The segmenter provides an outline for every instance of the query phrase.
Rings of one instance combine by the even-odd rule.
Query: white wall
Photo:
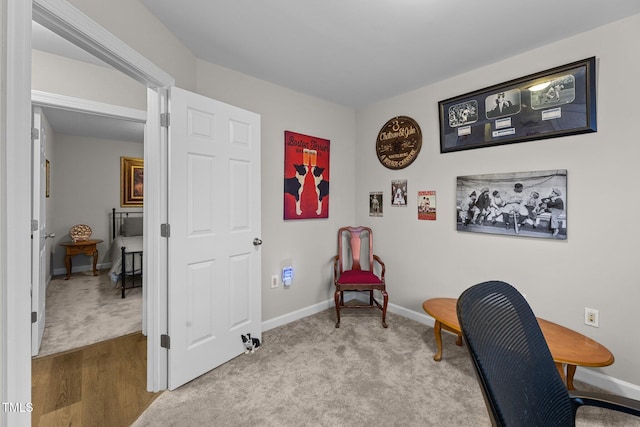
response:
[[[104,3],[87,0],[70,0],[72,4],[175,78],[178,86],[260,114],[262,126],[262,213],[263,319],[267,320],[328,300],[332,295],[332,266],[328,263],[336,250],[336,233],[338,227],[352,223],[354,209],[353,200],[355,176],[354,164],[354,114],[353,110],[282,88],[196,59],[141,3],[121,0]],[[282,218],[284,163],[284,130],[289,130],[331,140],[331,180],[340,184],[330,185],[330,218],[325,220],[301,220],[284,222]],[[76,96],[104,102],[104,94],[91,89],[89,71],[76,72],[69,70],[79,82],[63,92],[51,91],[52,86],[43,70],[34,73],[40,90],[66,94],[69,89]],[[294,285],[289,289],[270,289],[271,274],[280,274],[281,268],[290,263],[295,269]],[[69,63],[35,53],[34,59],[41,61],[33,67],[53,66],[67,69]],[[110,84],[116,98],[127,99],[121,88]],[[124,105],[122,101],[110,99],[109,103]],[[54,87],[63,87],[67,82],[56,82]],[[53,75],[65,75],[64,70]]]
[[[58,244],[70,241],[69,230],[75,224],[88,224],[92,230],[91,238],[104,240],[97,247],[99,254],[98,264],[110,264],[109,250],[111,209],[115,207],[119,210],[140,210],[120,208],[120,156],[143,158],[143,143],[101,139],[62,134],[55,134],[55,148],[51,153],[51,196],[47,200],[51,207],[48,218],[48,232],[55,232],[56,236],[53,240],[53,255],[52,268],[57,275],[66,273],[64,262],[65,249]],[[85,268],[92,264],[92,259],[82,254],[71,259],[75,270]]]
[[[109,67],[92,64],[32,49],[32,89],[110,104],[146,111],[147,87],[120,72]]]
[[[336,249],[336,228],[352,223],[354,207],[353,202],[355,172],[353,168],[354,156],[354,110],[295,92],[203,61],[189,62],[190,52],[184,46],[173,44],[173,38],[144,7],[129,1],[119,9],[79,0],[71,2],[109,30],[175,77],[178,86],[260,114],[262,126],[262,211],[263,319],[268,320],[327,300],[332,297],[332,267],[329,262]],[[340,184],[330,185],[330,218],[323,220],[282,221],[284,163],[284,130],[289,130],[331,140],[331,180]],[[33,85],[35,89],[141,109],[137,83],[104,67],[86,64],[34,50]],[[296,274],[293,286],[286,290],[281,286],[273,291],[270,286],[270,278],[288,264],[292,264]],[[160,59],[154,41],[166,41],[169,45]],[[63,235],[68,230],[69,220],[57,225]],[[124,15],[128,23],[136,22],[135,29],[120,21]],[[60,254],[56,252],[54,268],[59,268]],[[104,83],[102,87],[96,87],[96,73]],[[191,76],[197,81],[197,86],[192,83]],[[72,75],[72,79],[63,78]]]
[[[177,85],[258,113],[262,116],[263,320],[268,320],[325,300],[332,294],[330,257],[335,253],[335,232],[340,225],[359,223],[374,226],[377,250],[386,262],[391,303],[421,314],[421,301],[434,296],[456,296],[469,285],[488,279],[504,279],[525,292],[538,315],[589,335],[606,345],[616,355],[616,364],[598,371],[640,385],[640,340],[634,339],[633,316],[640,291],[633,268],[635,261],[634,245],[640,233],[625,215],[607,215],[615,206],[624,205],[623,213],[635,213],[640,202],[635,196],[635,160],[637,153],[633,114],[620,109],[638,98],[638,86],[633,84],[640,70],[635,41],[640,35],[640,17],[636,16],[362,109],[358,112],[313,98],[195,59],[140,3],[123,0],[97,2],[90,0],[70,0],[77,7],[176,78]],[[439,154],[437,101],[590,56],[598,57],[598,133],[446,154]],[[461,175],[551,169],[568,169],[569,239],[564,241],[459,233],[455,229],[455,177]],[[282,221],[283,135],[284,129],[331,139],[331,212],[328,220]],[[400,114],[416,118],[423,131],[423,149],[417,160],[406,170],[392,171],[381,166],[375,156],[376,133],[389,118]],[[391,208],[386,196],[384,218],[368,217],[368,197],[370,191],[389,191],[391,179],[408,178],[410,195],[408,208]],[[415,196],[418,189],[437,190],[438,221],[416,221]],[[269,289],[269,278],[291,259],[297,274],[292,289]],[[590,328],[582,325],[583,307],[599,308],[601,328]]]
[[[337,229],[341,226],[353,224],[354,207],[353,200],[355,176],[354,167],[354,114],[353,110],[293,91],[202,61],[198,61],[198,93],[261,114],[262,239],[262,278],[263,320],[269,320],[328,300],[333,294],[331,257],[337,252]],[[285,129],[330,140],[330,207],[328,219],[301,220],[283,221],[284,137]],[[295,271],[293,285],[288,289],[281,287],[270,289],[270,276],[278,273],[290,262]]]
[[[147,10],[141,2],[129,0],[111,0],[107,1],[85,0],[69,0],[70,3],[131,47],[139,52],[156,65],[176,79],[176,86],[189,90],[194,91],[196,86],[195,62],[196,58],[158,19]]]
[[[5,131],[0,131],[0,166],[0,196],[0,241],[6,242],[6,237],[3,232],[5,226],[3,225],[6,221],[6,195],[4,177],[5,175],[4,170],[6,147],[6,142]],[[5,383],[5,364],[1,359],[4,358],[7,350],[4,344],[4,340],[0,339],[0,386],[0,396],[4,399],[7,394]],[[6,61],[5,44],[4,42],[0,44],[0,91],[5,94],[5,73]],[[5,297],[7,290],[6,281],[6,273],[0,273],[0,307],[5,307]],[[4,39],[6,28],[4,21],[4,8],[7,6],[5,0],[0,1],[0,33]],[[2,95],[0,105],[0,129],[6,129],[5,122],[5,96]],[[0,270],[6,271],[6,244],[0,244]],[[4,334],[7,324],[6,316],[0,316],[0,333]],[[0,416],[0,420],[5,420],[7,416]]]
[[[386,262],[390,302],[420,313],[422,301],[432,297],[456,297],[467,287],[485,280],[496,279],[507,281],[524,292],[537,315],[576,330],[599,341],[615,353],[615,364],[597,371],[634,384],[640,384],[640,341],[637,337],[635,316],[640,295],[640,280],[636,270],[640,232],[633,219],[640,205],[637,193],[637,164],[640,153],[633,109],[640,90],[635,82],[640,74],[640,61],[636,42],[640,37],[640,14],[630,18],[388,100],[361,110],[356,114],[356,221],[374,227],[378,251]],[[591,56],[597,57],[597,91],[598,129],[596,133],[444,154],[439,153],[438,101]],[[566,241],[457,232],[455,221],[456,176],[549,169],[568,169],[568,237]],[[384,168],[375,157],[376,135],[385,122],[396,115],[408,115],[418,121],[423,133],[423,147],[418,159],[405,170],[395,171]],[[416,196],[418,190],[437,190],[437,221],[417,221]],[[390,207],[390,181],[397,178],[408,179],[409,208]],[[384,218],[368,217],[368,196],[371,191],[385,191]],[[600,328],[583,325],[584,307],[600,309]]]

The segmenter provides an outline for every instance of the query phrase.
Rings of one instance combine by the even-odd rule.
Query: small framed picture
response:
[[[392,206],[398,206],[407,207],[407,179],[404,180],[393,180],[391,184],[391,188]]]
[[[144,160],[140,158],[121,157],[121,207],[139,207],[143,206],[144,192]]]
[[[417,203],[418,215],[418,220],[436,220],[436,191],[418,191]]]
[[[369,198],[369,216],[378,217],[383,217],[383,192],[371,192]]]

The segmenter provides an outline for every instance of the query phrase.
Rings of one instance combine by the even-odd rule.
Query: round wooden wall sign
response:
[[[379,160],[385,167],[396,170],[405,168],[411,164],[417,157],[420,151],[422,142],[422,137],[420,128],[416,121],[409,117],[405,116],[397,116],[386,123],[379,132],[376,144],[376,153]]]

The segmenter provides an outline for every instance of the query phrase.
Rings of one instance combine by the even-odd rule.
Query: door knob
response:
[[[253,243],[254,246],[260,246],[262,244],[262,240],[258,238],[254,238]]]
[[[55,233],[47,233],[49,234],[45,234],[45,239],[48,238],[55,238]]]

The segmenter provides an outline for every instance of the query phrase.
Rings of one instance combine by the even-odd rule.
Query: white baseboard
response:
[[[333,306],[334,302],[332,298],[323,302],[280,316],[263,322],[262,327],[263,332],[278,327],[323,311]]]
[[[638,400],[640,400],[640,386],[612,377],[606,375],[598,371],[594,368],[579,367],[576,371],[574,379],[604,390],[610,393]]]
[[[92,264],[87,264],[83,265],[74,265],[72,268],[72,272],[82,272],[91,271],[93,268]],[[65,266],[61,268],[57,268],[53,270],[53,276],[66,275],[67,271]],[[99,270],[110,269],[112,264],[109,262],[105,263],[99,263],[96,268]]]
[[[640,400],[640,385],[633,384],[613,377],[608,376],[592,368],[580,367],[576,371],[574,379],[604,390],[613,394],[630,398]],[[333,299],[329,299],[325,301],[270,320],[264,321],[262,325],[264,331],[272,329],[317,313],[329,308],[334,308],[334,303]],[[430,327],[433,328],[435,321],[432,317],[424,313],[416,312],[394,304],[389,303],[388,308],[389,312],[408,318]],[[355,295],[349,297],[345,294],[345,300],[350,300],[356,298],[361,299],[364,297]]]

